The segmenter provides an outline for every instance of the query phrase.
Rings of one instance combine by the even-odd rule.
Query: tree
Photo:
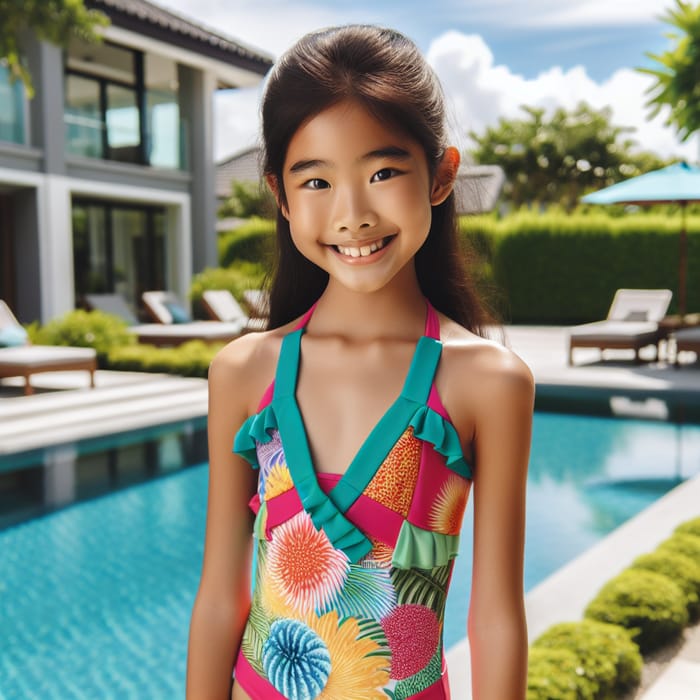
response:
[[[570,209],[576,206],[581,195],[592,189],[597,189],[663,165],[661,160],[649,153],[630,154],[634,141],[622,137],[634,129],[611,124],[611,111],[608,107],[598,111],[581,102],[572,112],[559,107],[550,117],[546,117],[544,109],[523,106],[523,110],[527,116],[522,119],[501,119],[496,127],[489,127],[482,136],[471,134],[477,146],[470,155],[479,163],[500,165],[504,170],[507,181],[503,193],[512,205],[517,207],[525,204],[546,205],[558,204]]]
[[[33,96],[33,88],[31,76],[22,58],[19,36],[28,29],[34,32],[37,37],[63,47],[67,45],[72,35],[76,35],[89,42],[101,41],[97,28],[108,25],[109,21],[105,14],[95,10],[88,10],[82,0],[0,0],[0,59],[3,59],[14,79],[19,79],[24,83],[28,96]]]
[[[674,46],[660,55],[646,52],[647,56],[659,64],[658,69],[640,68],[636,70],[654,76],[655,82],[647,92],[652,96],[646,105],[652,108],[651,117],[655,117],[663,107],[669,107],[670,111],[665,123],[676,128],[682,141],[686,141],[692,134],[700,129],[700,5],[694,6],[689,2],[676,0],[676,9],[669,9],[662,20],[678,29],[667,36],[675,42]]]
[[[218,211],[218,218],[234,217],[245,218],[256,216],[264,218],[274,218],[276,210],[276,204],[272,193],[262,182],[232,181],[232,195],[223,202]]]

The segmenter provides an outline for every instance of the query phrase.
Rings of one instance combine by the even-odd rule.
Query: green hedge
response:
[[[551,627],[533,643],[533,651],[537,650],[536,660],[542,663],[542,658],[547,658],[549,653],[561,650],[571,653],[577,661],[573,670],[569,664],[561,668],[552,678],[558,688],[573,683],[577,694],[572,697],[588,700],[595,700],[618,696],[638,684],[641,676],[642,660],[638,647],[630,638],[630,634],[619,626],[588,620],[561,623]],[[552,700],[552,696],[547,693],[547,684],[534,666],[530,666],[528,681],[528,700]],[[540,672],[547,669],[541,667]]]
[[[116,316],[97,311],[74,310],[52,320],[43,326],[36,323],[31,324],[27,329],[31,342],[35,344],[83,347],[90,347],[96,350],[100,366],[104,367],[107,360],[107,355],[111,348],[132,345],[136,342],[136,337],[128,330],[128,326],[123,320]]]
[[[691,621],[696,621],[700,616],[700,560],[695,560],[683,554],[667,549],[658,550],[641,556],[634,560],[631,566],[632,569],[642,569],[661,574],[669,578],[677,584],[684,594],[686,607]]]
[[[593,700],[593,689],[587,679],[583,679],[578,672],[580,668],[577,655],[566,649],[532,647],[529,653],[528,664],[529,670],[526,700]]]
[[[638,569],[627,569],[607,583],[589,604],[584,613],[586,618],[619,625],[633,632],[633,639],[639,646],[642,653],[648,653],[678,638],[689,621],[689,617],[684,594],[680,587],[668,577],[654,572]]]
[[[176,347],[160,348],[148,345],[139,345],[124,347],[115,347],[108,353],[107,362],[108,368],[116,370],[167,373],[196,377],[206,378],[211,361],[223,344],[210,344],[197,340],[193,340]]]
[[[189,295],[192,302],[194,314],[201,319],[207,317],[201,307],[202,293],[206,290],[228,289],[238,301],[243,301],[242,295],[245,290],[256,289],[262,285],[266,272],[262,264],[245,261],[240,261],[227,268],[208,268],[194,276],[192,280]]]
[[[495,282],[506,301],[501,309],[504,321],[518,323],[569,324],[605,318],[615,291],[621,287],[644,288],[670,288],[674,293],[670,314],[677,309],[680,214],[627,215],[617,218],[603,214],[519,213],[500,220],[489,217],[462,217],[461,222],[462,233],[490,264]],[[688,270],[700,269],[700,217],[688,217]],[[687,287],[687,307],[689,311],[700,310],[700,278],[689,273]]]
[[[689,534],[700,538],[700,517],[699,517],[683,523],[676,528],[674,532],[680,534]]]
[[[620,696],[639,683],[642,661],[641,652],[646,653],[678,637],[689,620],[697,602],[698,586],[697,571],[700,566],[700,537],[694,535],[700,525],[699,517],[678,526],[671,537],[660,544],[655,551],[639,557],[628,567],[605,585],[587,607],[583,621],[564,623],[552,626],[531,645],[528,666],[528,700],[606,700]],[[572,666],[571,653],[576,658],[576,664]]]
[[[269,269],[273,259],[274,251],[274,243],[275,221],[254,217],[233,231],[222,235],[219,239],[218,244],[220,266],[227,267],[237,262],[246,261],[261,264],[264,269]]]

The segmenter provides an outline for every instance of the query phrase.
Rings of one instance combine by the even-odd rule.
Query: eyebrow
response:
[[[360,157],[360,161],[364,162],[376,159],[385,158],[389,158],[401,160],[407,160],[411,158],[411,154],[405,149],[395,146],[386,146],[369,152]],[[319,159],[308,159],[297,161],[289,167],[289,172],[296,174],[314,168],[330,167],[334,164],[330,161]]]

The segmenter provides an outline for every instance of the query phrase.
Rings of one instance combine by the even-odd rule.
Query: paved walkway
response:
[[[20,380],[3,380],[0,390],[0,459],[9,453],[98,435],[206,415],[206,381],[159,375],[97,371],[95,390],[88,387],[85,373],[47,373],[32,379],[38,393],[30,398],[21,395]],[[606,362],[600,364],[598,350],[576,349],[574,368],[567,366],[567,329],[547,327],[511,327],[507,329],[507,342],[533,368],[539,397],[605,397],[619,414],[664,417],[665,400],[673,396],[700,396],[700,363],[683,365],[679,370],[669,366],[664,361],[634,366],[627,351],[608,351]],[[530,635],[532,639],[556,620],[579,619],[585,603],[592,598],[599,586],[639,553],[649,551],[682,520],[700,515],[700,477],[678,487],[573,562],[561,569],[528,594],[526,602]],[[629,700],[700,700],[700,625],[686,632],[686,640],[669,659],[647,663],[642,687]],[[447,654],[454,697],[470,698],[470,686],[467,642],[452,647]],[[682,357],[686,363],[693,357]]]

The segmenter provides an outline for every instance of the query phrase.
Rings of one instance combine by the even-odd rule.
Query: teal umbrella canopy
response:
[[[682,317],[686,312],[686,289],[687,243],[685,212],[687,204],[691,202],[700,202],[700,167],[689,165],[683,161],[615,184],[582,197],[582,202],[594,204],[629,204],[646,205],[675,203],[681,205],[681,227],[679,241],[679,253],[678,294],[679,312]]]
[[[681,162],[615,184],[583,197],[582,202],[597,204],[609,204],[622,203],[646,205],[661,203],[678,203],[700,201],[700,167],[694,166]]]

